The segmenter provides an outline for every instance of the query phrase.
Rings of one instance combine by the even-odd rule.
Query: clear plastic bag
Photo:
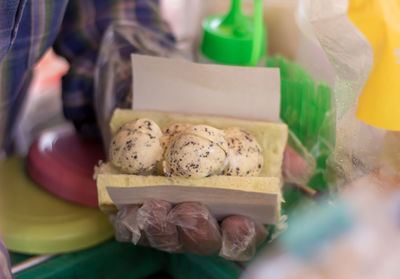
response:
[[[224,258],[232,260],[243,261],[247,261],[254,257],[257,246],[264,242],[269,233],[266,227],[256,223],[248,218],[240,216],[232,216],[225,218],[219,225],[206,206],[193,202],[188,202],[175,205],[165,201],[159,200],[150,200],[141,205],[136,205],[120,206],[118,213],[110,218],[114,226],[116,234],[116,239],[121,242],[130,242],[136,245],[146,245],[164,251],[172,253],[179,253],[186,252],[199,255],[219,255]]]
[[[95,71],[95,107],[98,125],[102,135],[104,146],[107,147],[110,141],[110,134],[108,125],[112,112],[116,107],[123,108],[130,108],[132,104],[132,79],[131,54],[136,53],[166,57],[184,57],[176,48],[176,42],[170,31],[168,26],[164,22],[160,22],[158,28],[147,28],[135,22],[127,21],[119,21],[111,24],[105,33],[102,41]]]
[[[173,207],[153,201],[141,207],[135,212],[122,207],[113,223],[118,230],[118,238],[136,243],[143,241],[158,249],[173,252],[187,251],[202,255],[219,252],[225,258],[242,260],[249,259],[254,255],[256,244],[255,236],[262,231],[261,227],[250,220],[237,224],[234,218],[223,223],[224,228],[231,228],[233,232],[224,231],[209,213],[200,204],[198,211],[188,211],[193,213],[189,223],[181,221],[179,208],[186,208],[187,203]],[[134,52],[158,56],[186,58],[182,51],[178,50],[176,41],[168,36],[169,30],[163,29],[156,31],[148,29],[131,22],[119,22],[111,25],[104,36],[96,69],[95,78],[95,102],[98,121],[103,137],[104,145],[108,150],[110,139],[109,122],[112,111],[117,107],[129,109],[132,105],[131,93],[132,87],[132,78],[130,54]],[[307,125],[312,128],[303,133],[305,140],[308,135],[313,133],[313,142],[306,147],[304,141],[300,140],[299,133],[290,132],[289,146],[286,150],[283,171],[283,176],[286,184],[292,184],[306,186],[314,175],[325,176],[325,169],[317,166],[316,158],[323,162],[332,151],[331,138],[325,141],[321,131],[326,127],[332,127],[324,124],[332,117],[330,113],[319,119],[318,125]],[[310,82],[303,87],[310,86],[304,93],[319,93],[317,84]],[[194,222],[200,229],[193,229],[191,221],[196,220],[203,220],[206,216],[207,222]],[[123,215],[128,211],[137,216],[131,219]],[[191,237],[195,232],[202,241],[196,242]],[[299,86],[295,83],[290,93],[295,93]],[[243,233],[242,237],[235,238],[235,231]],[[285,86],[297,81],[289,79]],[[158,203],[158,209],[154,212],[148,209],[155,208]],[[298,189],[293,200],[298,200]],[[311,116],[307,120],[311,119],[310,123],[315,124]],[[301,108],[295,113],[302,113]],[[262,233],[264,240],[267,233]],[[166,233],[170,238],[164,238]],[[300,73],[299,78],[305,76]],[[136,235],[139,229],[140,236]],[[126,224],[127,219],[132,220]],[[303,97],[298,95],[298,100]],[[293,104],[293,109],[298,104]],[[166,221],[167,217],[172,219]],[[296,117],[291,118],[297,121]]]
[[[268,234],[268,232],[265,227],[258,224],[247,218],[243,218],[238,216],[232,216],[225,219],[221,224],[222,234],[222,246],[219,255],[228,259],[246,261],[252,259],[255,254],[257,246],[264,242]]]
[[[302,16],[302,22],[307,28],[315,43],[326,56],[334,72],[333,104],[335,108],[336,138],[334,153],[328,161],[328,170],[333,170],[330,182],[338,188],[342,188],[361,176],[386,169],[393,168],[393,158],[397,156],[396,147],[400,142],[389,140],[391,132],[381,129],[391,127],[395,130],[399,119],[394,118],[398,113],[398,108],[393,109],[393,104],[398,103],[398,79],[393,77],[399,69],[395,54],[391,50],[394,46],[392,38],[398,38],[398,31],[395,27],[399,21],[399,4],[395,1],[339,0],[335,1],[301,0],[299,4],[299,11]],[[394,151],[389,154],[384,150],[390,150]]]

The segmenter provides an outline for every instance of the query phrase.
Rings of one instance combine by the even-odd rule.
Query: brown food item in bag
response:
[[[220,250],[221,244],[221,236],[218,224],[215,218],[214,218],[206,207],[198,203],[188,202],[177,206],[170,212],[169,221],[176,225],[179,231],[185,250],[191,253],[202,255],[210,255],[215,254]]]
[[[179,234],[176,226],[168,221],[168,215],[172,207],[171,203],[164,201],[151,200],[144,203],[137,213],[137,221],[139,227],[144,234],[151,247],[164,251],[171,252],[180,252],[182,247],[179,237]]]

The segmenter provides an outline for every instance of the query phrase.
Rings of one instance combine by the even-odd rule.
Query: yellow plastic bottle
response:
[[[356,116],[359,120],[376,127],[391,130],[400,130],[400,0],[349,0],[348,15],[350,19],[365,36],[373,48],[373,66],[364,88],[359,98]]]

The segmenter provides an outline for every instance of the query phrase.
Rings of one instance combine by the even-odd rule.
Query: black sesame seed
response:
[[[253,142],[253,138],[252,140],[247,134],[245,137],[249,142]]]

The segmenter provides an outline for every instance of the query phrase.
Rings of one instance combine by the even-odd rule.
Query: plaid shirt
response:
[[[66,58],[70,64],[70,69],[67,75],[62,78],[62,97],[64,113],[67,119],[72,120],[77,127],[90,126],[95,123],[95,116],[93,108],[93,72],[97,57],[97,53],[102,35],[111,22],[117,20],[130,20],[151,28],[157,28],[159,21],[157,10],[158,0],[34,0],[0,0],[0,151],[12,151],[13,131],[18,113],[24,100],[31,76],[31,68],[49,47],[53,46],[57,54]]]

